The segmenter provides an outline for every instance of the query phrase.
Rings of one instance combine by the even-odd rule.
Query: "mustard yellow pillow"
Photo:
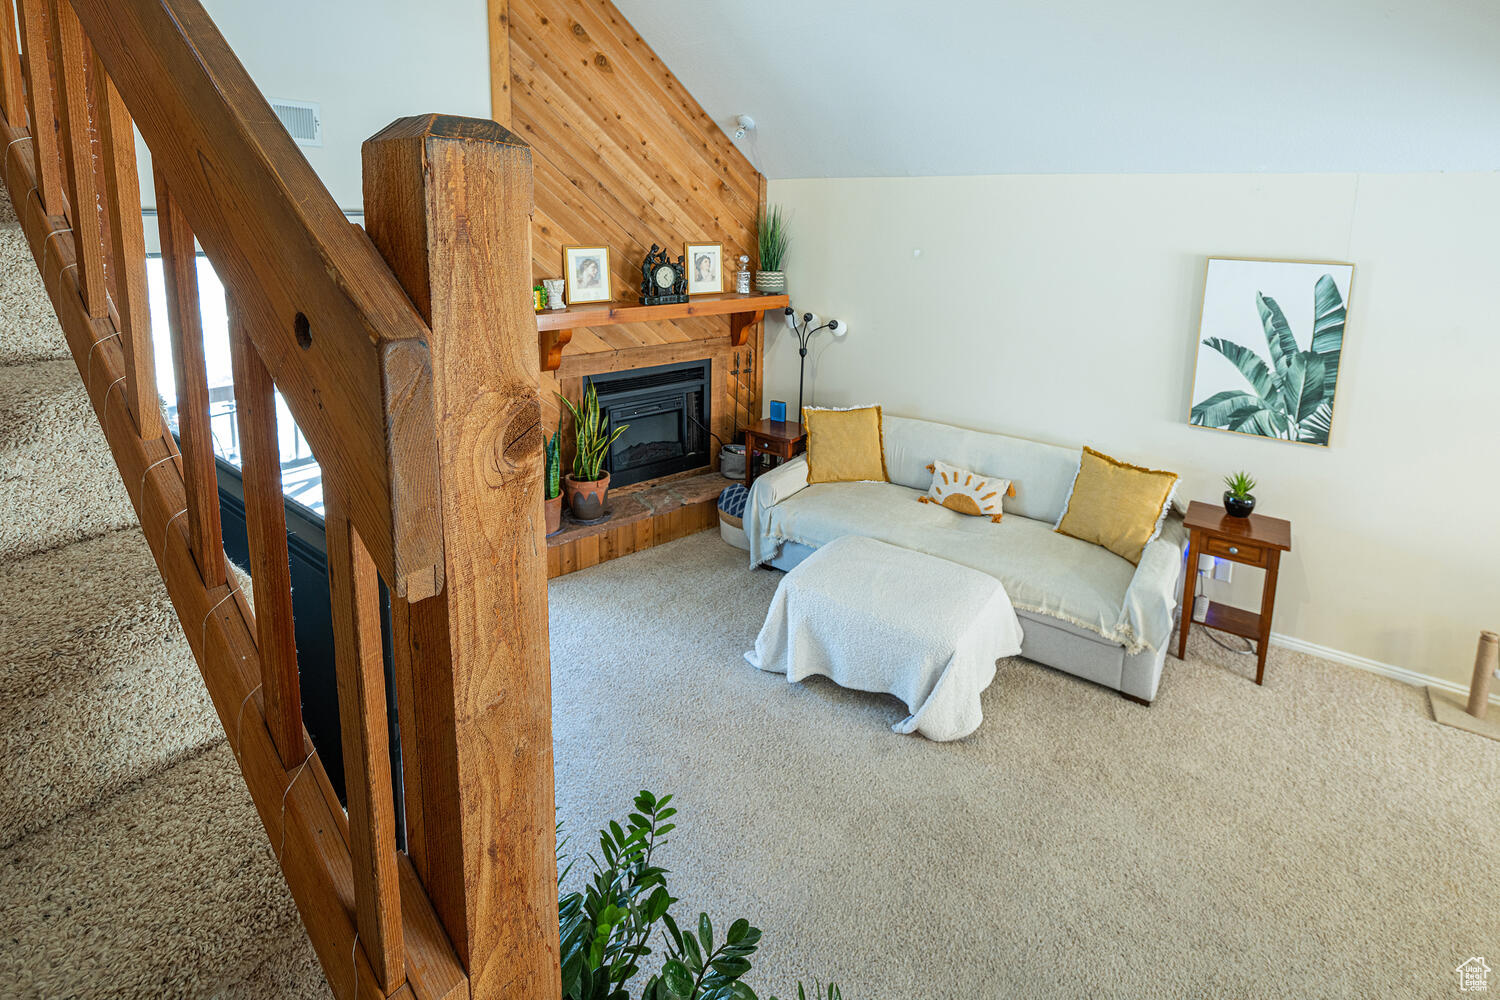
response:
[[[809,484],[860,481],[888,481],[884,457],[880,406],[846,409],[821,409],[805,407],[802,412],[803,428],[807,436],[806,449]]]
[[[1173,497],[1179,477],[1174,473],[1149,469],[1121,462],[1085,446],[1075,479],[1062,516],[1055,527],[1058,532],[1102,546],[1134,564],[1138,563],[1144,547],[1158,535]]]
[[[987,516],[995,523],[1001,522],[1003,514],[1003,497],[1015,497],[1015,490],[1010,481],[1002,478],[985,476],[937,460],[926,468],[933,473],[933,480],[927,494],[919,498],[919,502],[937,504],[957,513],[970,516]]]

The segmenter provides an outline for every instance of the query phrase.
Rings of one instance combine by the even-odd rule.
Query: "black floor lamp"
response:
[[[820,324],[820,317],[810,311],[799,316],[788,306],[784,311],[785,324],[799,339],[799,387],[796,423],[802,423],[803,402],[803,392],[806,359],[811,338],[818,332],[825,329],[829,330],[837,340],[847,335],[848,328],[847,324],[834,318]]]

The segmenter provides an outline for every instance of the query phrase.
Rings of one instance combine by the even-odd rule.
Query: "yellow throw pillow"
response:
[[[938,461],[926,467],[934,476],[927,495],[919,498],[919,502],[938,504],[957,513],[972,516],[988,516],[994,522],[1001,522],[1003,514],[1002,502],[1005,496],[1015,497],[1015,489],[1009,480],[993,477],[986,477],[962,468]]]
[[[1149,469],[1121,462],[1085,446],[1075,479],[1062,516],[1055,527],[1058,532],[1102,546],[1134,564],[1138,563],[1144,547],[1158,535],[1173,497],[1179,477],[1174,473]]]
[[[802,412],[803,428],[807,436],[806,449],[809,484],[860,481],[888,481],[883,450],[881,407],[874,406],[848,409],[823,409],[804,407]]]

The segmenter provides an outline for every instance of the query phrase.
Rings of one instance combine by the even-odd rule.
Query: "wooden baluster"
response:
[[[103,190],[109,226],[112,287],[126,368],[125,399],[142,438],[150,441],[162,435],[162,427],[154,364],[154,355],[145,264],[145,248],[135,142],[131,116],[97,56],[93,60],[94,105],[99,128],[105,184]]]
[[[58,98],[66,189],[79,267],[78,283],[86,311],[95,318],[108,315],[103,262],[103,247],[99,216],[94,159],[91,140],[91,115],[86,77],[91,51],[76,14],[68,0],[50,0],[53,51],[57,58],[59,93]]]
[[[389,994],[405,977],[396,850],[395,819],[387,721],[378,578],[373,561],[345,513],[344,502],[325,479],[325,528],[333,624],[342,748],[359,939],[383,991]]]
[[[464,417],[439,421],[437,444],[443,479],[442,508],[445,583],[435,597],[394,609],[397,670],[397,691],[414,690],[414,712],[401,718],[402,752],[417,759],[419,807],[418,850],[424,884],[469,974],[472,997],[521,996],[549,1000],[560,992],[546,571],[542,485],[542,437],[535,313],[529,306],[532,191],[531,149],[494,122],[424,116],[399,120],[366,142],[363,150],[366,223],[373,241],[430,325],[435,412]]]
[[[50,30],[47,13],[47,0],[19,0],[17,9],[20,22],[28,113],[34,141],[38,194],[46,212],[51,215],[63,215],[65,210],[59,153],[56,134]]]
[[[102,268],[107,298],[112,302],[118,299],[115,270],[112,258],[113,230],[106,194],[107,183],[104,158],[101,119],[104,113],[99,84],[96,79],[96,69],[102,72],[102,66],[89,43],[85,75],[87,88],[86,95],[90,111],[88,138],[94,185],[97,196]]]
[[[23,79],[17,44],[17,26],[14,6],[12,0],[0,0],[0,113],[12,128],[26,129],[26,115]]]
[[[246,318],[232,300],[229,304],[229,331],[240,442],[247,534],[267,726],[283,762],[290,769],[308,756],[301,714],[300,686],[294,631],[286,521],[281,475],[274,385],[245,328]]]
[[[190,546],[206,587],[211,589],[228,581],[223,550],[200,310],[194,239],[191,226],[176,204],[162,175],[155,175],[158,221],[177,398],[182,466],[188,512]]]

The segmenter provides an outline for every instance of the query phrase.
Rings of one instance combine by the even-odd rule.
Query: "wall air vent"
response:
[[[276,115],[298,145],[319,147],[323,145],[322,137],[320,107],[318,103],[302,101],[271,99],[270,104]]]

